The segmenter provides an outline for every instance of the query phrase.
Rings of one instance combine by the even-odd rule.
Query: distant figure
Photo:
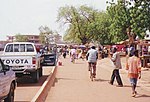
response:
[[[72,48],[70,51],[71,62],[73,62],[74,64],[76,57],[76,48]]]
[[[112,85],[113,85],[115,78],[116,78],[118,85],[116,86],[121,87],[123,87],[123,84],[119,73],[119,69],[122,69],[121,61],[119,52],[117,52],[117,48],[115,46],[112,50],[113,54],[111,58],[111,60],[113,63],[114,68],[112,74],[111,79],[109,83]]]
[[[67,52],[65,48],[63,52],[63,57],[66,58]]]
[[[148,49],[145,45],[142,49],[142,55],[147,55],[148,53]]]
[[[129,57],[129,58],[126,65],[126,70],[128,70],[128,77],[129,77],[132,88],[132,96],[135,97],[137,93],[135,90],[137,85],[137,81],[139,77],[140,80],[141,76],[141,62],[139,57],[138,56],[138,50],[136,50],[133,52],[133,56],[131,57]]]
[[[133,54],[135,50],[134,46],[135,45],[131,44],[129,50],[129,56],[133,56]]]

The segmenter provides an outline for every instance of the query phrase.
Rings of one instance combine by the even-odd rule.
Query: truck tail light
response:
[[[32,57],[32,64],[36,64],[36,58],[34,57]]]

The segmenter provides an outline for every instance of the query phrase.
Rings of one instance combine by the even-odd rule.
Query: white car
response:
[[[1,59],[0,60],[0,102],[3,100],[5,101],[3,102],[14,102],[14,91],[16,87],[16,81],[15,72],[11,70],[11,69],[8,65],[4,65]]]

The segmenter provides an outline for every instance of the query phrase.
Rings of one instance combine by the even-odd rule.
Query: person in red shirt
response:
[[[138,50],[136,50],[133,52],[133,56],[129,57],[128,61],[127,59],[126,70],[128,70],[128,77],[129,77],[132,88],[132,96],[135,97],[137,93],[135,90],[137,85],[137,81],[139,77],[140,80],[141,76],[141,62],[139,57],[137,56],[139,55]]]

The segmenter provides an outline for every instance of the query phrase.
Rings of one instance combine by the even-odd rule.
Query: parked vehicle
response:
[[[44,47],[49,50],[45,50],[44,48],[45,52],[44,50],[45,53],[42,54],[43,58],[42,66],[43,65],[44,66],[55,66],[57,62],[58,55],[56,54],[58,54],[57,51],[57,45],[55,44],[50,44]]]
[[[27,75],[31,75],[32,79],[33,77],[34,82],[38,82],[39,78],[42,76],[42,59],[39,54],[38,54],[35,46],[34,43],[28,42],[11,42],[13,43],[8,43],[6,44],[3,52],[1,56],[0,57],[4,63],[5,64],[11,66],[13,71],[15,71],[17,77],[18,77],[22,76],[26,74]]]
[[[8,65],[4,65],[4,64],[0,58],[0,102],[3,100],[5,101],[3,102],[14,102],[14,91],[16,87],[16,81],[15,72],[13,71],[12,70]]]
[[[57,55],[54,53],[50,53],[52,54],[46,54],[42,56],[44,56],[42,65],[45,66],[55,66],[57,62]]]

